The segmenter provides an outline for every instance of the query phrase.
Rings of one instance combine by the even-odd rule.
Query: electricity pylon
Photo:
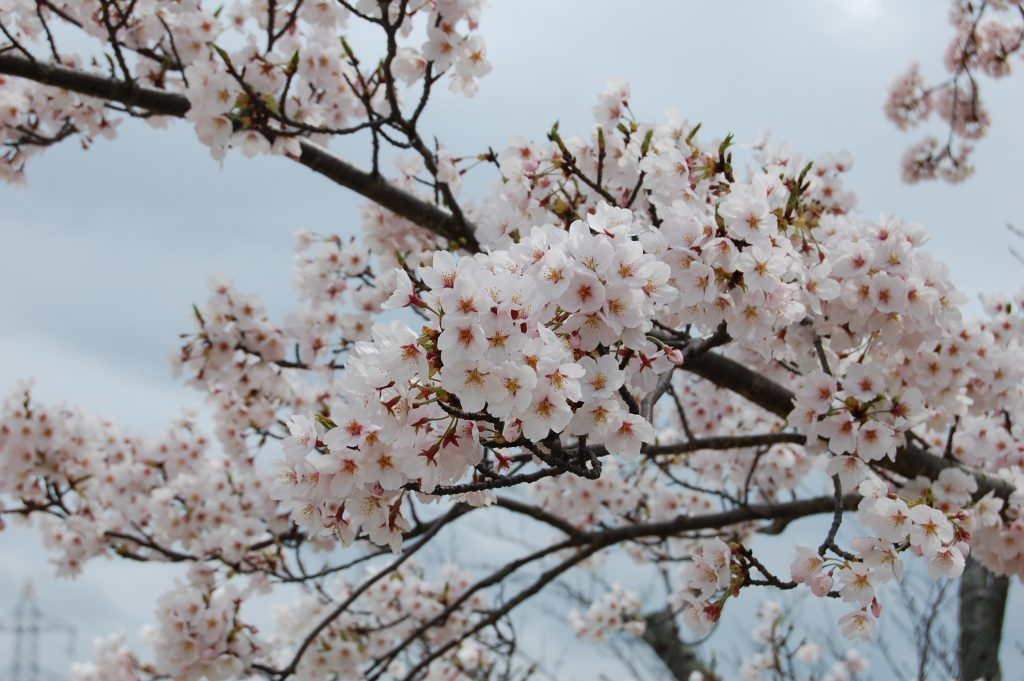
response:
[[[4,677],[4,681],[62,681],[62,677],[40,666],[40,635],[51,633],[61,633],[69,635],[69,655],[73,652],[75,632],[75,628],[60,618],[41,612],[36,601],[32,581],[28,580],[9,621],[0,621],[0,633],[12,633],[14,640],[12,663]]]

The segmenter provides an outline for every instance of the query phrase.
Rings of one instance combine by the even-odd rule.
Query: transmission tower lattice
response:
[[[9,621],[0,621],[0,633],[11,633],[14,639],[12,663],[4,676],[4,681],[63,681],[61,676],[40,666],[40,635],[51,633],[62,633],[68,635],[69,644],[68,655],[72,654],[74,649],[75,629],[72,625],[57,617],[43,613],[39,608],[35,598],[35,592],[30,579],[26,584]]]

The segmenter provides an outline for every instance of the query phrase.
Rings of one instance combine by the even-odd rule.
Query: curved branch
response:
[[[466,223],[464,228],[451,214],[393,185],[380,175],[365,171],[334,155],[327,149],[309,140],[300,138],[301,155],[298,162],[338,184],[354,191],[388,210],[473,252],[480,250],[472,225]],[[80,94],[147,110],[151,113],[182,118],[190,108],[190,102],[184,95],[138,85],[57,65],[38,62],[12,54],[0,54],[0,73],[23,78],[42,84],[61,88]],[[273,131],[261,131],[269,137],[273,136]]]
[[[348,597],[323,618],[306,635],[287,666],[278,673],[283,679],[294,674],[303,656],[319,634],[352,605],[361,595],[378,581],[386,577],[408,560],[424,546],[444,527],[468,511],[470,507],[457,505],[433,522],[425,534],[416,542],[401,553],[391,564],[373,575],[350,593]]]
[[[794,393],[770,379],[739,363],[720,354],[708,352],[691,358],[683,365],[683,369],[708,380],[720,387],[728,389],[781,418],[787,418],[793,407]],[[1005,501],[1015,490],[1014,486],[1005,481],[968,467],[954,460],[949,460],[933,454],[909,441],[898,449],[895,461],[884,459],[875,464],[909,479],[922,475],[934,480],[945,468],[956,467],[973,476],[979,486],[973,497],[977,499],[992,491]]]

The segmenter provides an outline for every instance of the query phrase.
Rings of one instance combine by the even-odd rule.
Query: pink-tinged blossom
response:
[[[1004,501],[994,495],[994,491],[989,491],[985,496],[978,500],[974,507],[974,517],[978,526],[983,527],[998,526],[1001,522],[1000,512],[1004,505]]]
[[[941,577],[952,579],[958,578],[963,572],[965,565],[965,555],[959,544],[949,544],[941,548],[932,556],[928,560],[928,574],[933,580]]]
[[[835,454],[857,454],[858,430],[857,424],[848,412],[840,412],[826,417],[816,424],[815,433],[828,440],[829,450]]]
[[[842,490],[851,490],[856,488],[864,478],[867,473],[868,469],[864,463],[858,458],[854,456],[834,456],[829,461],[826,467],[826,472],[830,477],[838,476]]]
[[[692,561],[684,569],[684,581],[687,587],[699,592],[699,598],[704,601],[720,590],[728,587],[731,581],[731,574],[730,569],[732,552],[728,545],[719,539],[712,539],[702,542],[699,553],[695,554]]]
[[[862,606],[868,605],[875,597],[875,586],[877,579],[872,570],[866,564],[854,563],[847,567],[841,568],[836,572],[841,586],[839,590],[840,596],[844,601],[857,603]]]
[[[395,309],[408,306],[418,299],[411,280],[404,270],[394,270],[395,282],[394,292],[382,306],[383,309]]]
[[[653,443],[655,438],[655,432],[653,426],[640,416],[626,413],[622,416],[618,426],[611,429],[604,441],[606,447],[610,453],[617,454],[628,460],[638,456],[643,445]]]
[[[860,363],[854,363],[845,372],[842,380],[844,393],[865,402],[870,401],[880,394],[885,393],[885,385],[884,378],[879,368],[875,365]]]
[[[813,549],[807,547],[799,546],[797,548],[798,555],[794,560],[791,567],[791,576],[794,582],[805,583],[820,572],[824,565],[824,559]]]
[[[910,529],[909,538],[911,545],[920,550],[926,557],[933,557],[947,544],[953,540],[954,534],[954,529],[944,513],[927,505],[921,504],[910,509],[909,515],[912,522]]]
[[[618,389],[624,385],[625,377],[614,357],[610,355],[603,355],[595,359],[589,356],[581,358],[579,365],[584,369],[585,373],[581,381],[582,398],[587,401],[594,399],[606,399],[617,393]]]
[[[637,232],[633,225],[633,215],[630,210],[611,206],[603,202],[598,204],[595,212],[587,215],[587,223],[594,232],[605,234],[610,237],[623,236],[631,236]]]
[[[472,355],[467,355],[460,361],[454,361],[445,365],[441,373],[441,386],[453,394],[458,395],[463,408],[467,412],[477,412],[483,409],[485,404],[491,399],[498,398],[502,387],[497,376],[492,375],[490,365],[479,360],[471,359]]]
[[[546,392],[535,398],[521,418],[523,425],[523,434],[528,438],[535,441],[545,438],[551,431],[560,432],[566,427],[572,418],[573,413],[568,406],[565,397],[555,392]]]
[[[874,630],[875,624],[874,618],[869,615],[865,610],[856,610],[841,617],[839,621],[841,632],[845,638],[850,639],[870,640]]]
[[[886,457],[894,459],[897,446],[896,438],[892,428],[880,422],[871,421],[862,425],[857,432],[857,444],[856,453],[862,459],[870,462]]]
[[[819,572],[810,578],[809,583],[812,593],[819,598],[824,597],[830,594],[834,584],[834,580],[831,572]]]
[[[286,456],[291,460],[300,459],[310,452],[317,442],[319,434],[318,424],[309,417],[302,415],[294,415],[288,419],[288,428],[290,435],[282,441],[282,448]]]
[[[881,538],[889,542],[900,543],[906,540],[910,532],[913,522],[910,510],[905,502],[900,498],[892,499],[882,496],[861,509],[861,515],[863,522]]]
[[[796,400],[798,404],[805,404],[819,414],[825,413],[831,408],[837,392],[836,380],[831,376],[821,371],[816,371],[804,377],[803,386],[796,392]]]

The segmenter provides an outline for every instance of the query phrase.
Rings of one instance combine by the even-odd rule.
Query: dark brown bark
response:
[[[642,639],[651,649],[677,681],[688,681],[692,672],[701,672],[707,681],[714,681],[718,678],[703,662],[692,647],[680,641],[678,626],[670,609],[666,608],[644,616],[646,629]]]
[[[974,559],[969,557],[960,582],[959,631],[958,657],[961,681],[974,681],[982,677],[986,681],[1002,681],[999,663],[999,653],[1009,581],[1007,577],[999,577],[990,572]]]
[[[6,74],[65,89],[73,92],[106,100],[119,102],[128,106],[138,107],[157,114],[178,117],[183,117],[190,107],[188,100],[182,95],[152,88],[140,87],[128,82],[87,73],[58,65],[35,61],[9,53],[0,55],[0,73]]]

